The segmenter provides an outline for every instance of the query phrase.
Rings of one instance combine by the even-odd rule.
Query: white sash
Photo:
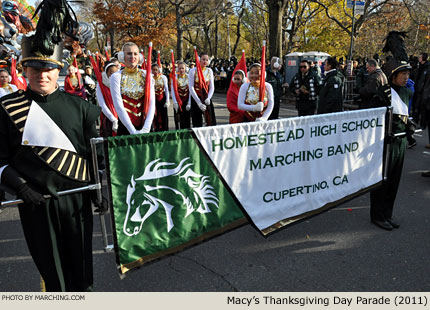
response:
[[[409,116],[408,109],[408,105],[405,103],[403,101],[398,94],[392,87],[391,89],[391,105],[393,108],[393,113],[396,114]]]
[[[76,153],[76,151],[73,145],[65,134],[49,116],[37,103],[33,101],[30,108],[25,125],[21,143],[24,145],[48,147],[57,148],[70,151]]]

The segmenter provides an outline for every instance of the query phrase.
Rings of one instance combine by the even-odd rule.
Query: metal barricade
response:
[[[343,103],[344,109],[349,110],[354,110],[358,109],[358,106],[356,102],[358,97],[358,94],[354,93],[354,91],[356,84],[356,76],[352,75],[350,75],[345,78],[343,93],[344,94]]]

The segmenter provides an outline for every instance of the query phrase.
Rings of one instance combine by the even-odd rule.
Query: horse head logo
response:
[[[161,207],[164,208],[166,218],[167,232],[170,232],[174,225],[172,214],[174,207],[186,207],[185,218],[194,212],[205,214],[211,212],[210,205],[218,209],[219,201],[209,181],[209,177],[197,173],[192,170],[193,164],[189,162],[189,157],[182,160],[179,164],[163,162],[158,159],[151,161],[146,167],[143,175],[137,178],[131,177],[131,181],[127,188],[126,202],[127,204],[127,212],[123,227],[123,232],[129,236],[137,235],[141,230],[144,222]]]

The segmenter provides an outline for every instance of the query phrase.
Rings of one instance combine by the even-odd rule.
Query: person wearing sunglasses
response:
[[[302,60],[299,67],[299,72],[294,76],[290,84],[290,90],[295,94],[296,98],[296,107],[298,111],[298,116],[314,115],[317,106],[318,100],[318,93],[320,89],[321,84],[321,80],[319,76],[314,71],[310,70],[310,66],[308,61]]]

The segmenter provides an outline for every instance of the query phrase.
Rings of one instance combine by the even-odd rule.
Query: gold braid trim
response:
[[[63,69],[64,65],[62,62],[46,57],[27,57],[21,60],[21,62],[22,62],[34,60],[37,60],[51,62],[58,65],[62,67]]]

